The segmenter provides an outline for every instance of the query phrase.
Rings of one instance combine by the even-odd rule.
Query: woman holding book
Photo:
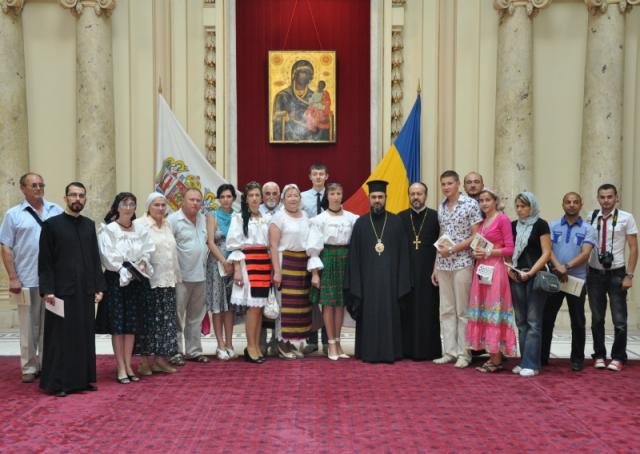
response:
[[[471,245],[475,261],[475,266],[471,289],[466,332],[467,348],[473,350],[486,350],[490,356],[489,360],[476,369],[481,372],[490,373],[502,371],[502,355],[516,356],[516,334],[509,279],[504,261],[504,257],[512,257],[514,244],[510,219],[501,211],[499,195],[488,187],[479,192],[479,203],[483,219]]]

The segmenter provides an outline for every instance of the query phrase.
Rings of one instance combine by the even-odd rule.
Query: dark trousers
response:
[[[318,345],[318,334],[317,330],[313,332],[312,333],[307,340],[307,344]],[[324,326],[323,326],[321,330],[321,335],[322,345],[327,345],[328,343],[328,339],[326,330]]]
[[[562,292],[548,295],[544,310],[542,336],[542,364],[546,365],[549,359],[552,340],[553,331],[557,315],[565,298],[566,298],[571,322],[572,341],[571,348],[571,362],[574,364],[582,364],[584,360],[584,355],[586,332],[586,323],[584,307],[586,296],[586,284],[583,288],[580,296],[576,296]]]
[[[622,283],[626,272],[624,267],[618,269],[601,271],[593,268],[589,268],[587,283],[590,307],[592,314],[592,333],[594,345],[593,359],[606,359],[605,332],[605,320],[608,294],[611,310],[611,314],[614,327],[614,341],[611,352],[611,358],[625,362],[627,358],[626,350],[627,342],[627,305],[626,301],[627,291],[622,288]]]

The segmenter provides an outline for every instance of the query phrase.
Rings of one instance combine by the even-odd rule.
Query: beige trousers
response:
[[[41,359],[43,343],[44,306],[44,302],[39,294],[39,290],[36,286],[35,288],[29,288],[30,303],[26,305],[21,304],[17,306],[20,334],[20,352],[21,368],[22,374],[34,374],[39,373],[41,366]]]
[[[184,282],[176,284],[177,314],[177,334],[178,352],[183,354],[189,358],[198,356],[203,353],[201,341],[201,327],[202,321],[206,312],[205,298],[206,288],[205,281],[200,282]]]
[[[458,270],[450,271],[437,270],[440,298],[440,319],[443,338],[443,354],[456,358],[463,357],[467,359],[471,358],[469,351],[465,349],[466,337],[466,328],[468,319],[467,312],[470,294],[470,290],[473,274],[473,266]]]

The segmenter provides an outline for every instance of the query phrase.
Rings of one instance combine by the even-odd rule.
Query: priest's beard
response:
[[[80,202],[76,201],[69,204],[68,205],[69,210],[75,213],[79,213],[83,210],[84,206],[85,205]]]
[[[385,206],[383,205],[375,205],[373,206],[372,206],[371,210],[373,214],[378,215],[382,214],[385,210]]]

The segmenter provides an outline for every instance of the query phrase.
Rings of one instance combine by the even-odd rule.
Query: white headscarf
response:
[[[161,198],[165,200],[166,202],[166,197],[161,193],[157,192],[153,192],[148,195],[148,196],[145,203],[145,213],[147,213],[151,204],[152,204],[155,199]]]
[[[516,196],[516,200],[521,199],[529,204],[531,211],[529,216],[525,218],[518,218],[516,226],[516,235],[514,252],[512,258],[514,264],[516,264],[519,258],[526,247],[534,224],[539,218],[540,208],[537,200],[533,193],[524,191],[520,193]]]

